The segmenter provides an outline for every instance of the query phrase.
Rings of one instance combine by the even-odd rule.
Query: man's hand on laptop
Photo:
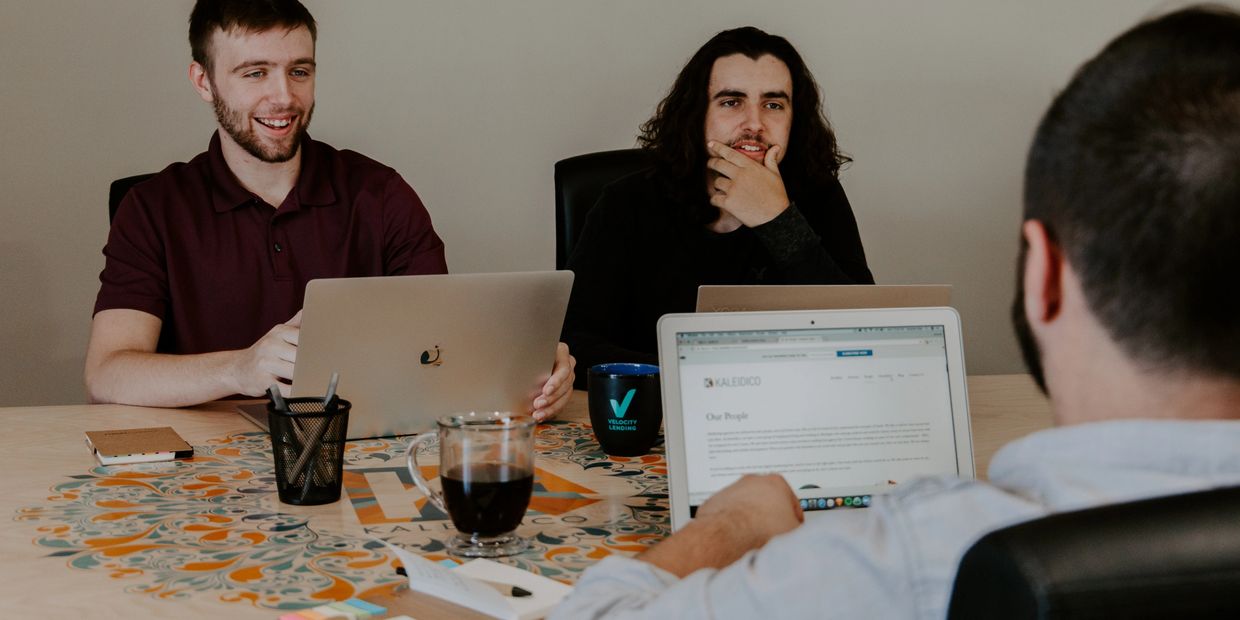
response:
[[[795,494],[783,478],[777,474],[747,475],[715,494],[699,507],[695,518],[685,527],[638,557],[675,575],[683,577],[703,568],[721,568],[734,562],[753,549],[761,548],[774,536],[793,530],[803,522],[804,517]]]
[[[715,494],[700,506],[696,515],[696,519],[726,519],[740,534],[737,540],[748,540],[751,549],[761,547],[771,538],[796,528],[804,521],[804,515],[795,493],[780,474],[747,474]]]
[[[541,422],[552,418],[565,408],[568,403],[575,377],[575,358],[570,355],[568,346],[561,341],[557,347],[555,363],[550,376],[545,383],[540,394],[536,396],[532,404],[533,409],[532,414],[537,421]]]
[[[238,393],[250,396],[262,396],[271,384],[278,384],[283,396],[290,395],[290,386],[279,379],[292,380],[298,342],[302,312],[298,311],[288,322],[276,325],[250,347],[240,352],[241,356],[234,368],[234,377],[238,387]]]

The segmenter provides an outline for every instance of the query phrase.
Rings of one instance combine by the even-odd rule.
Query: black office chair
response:
[[[1017,619],[1070,618],[1161,618],[1240,617],[1240,486],[1146,500],[1054,515],[992,532],[973,545],[963,559],[957,574],[948,615],[951,619],[994,618]]]
[[[109,224],[113,220],[120,203],[124,197],[134,185],[155,176],[155,173],[148,173],[117,179],[111,183],[109,193]]]
[[[556,200],[556,269],[565,269],[571,253],[585,223],[587,214],[597,201],[605,186],[618,179],[650,165],[648,155],[640,149],[625,149],[584,154],[556,162],[554,176]]]

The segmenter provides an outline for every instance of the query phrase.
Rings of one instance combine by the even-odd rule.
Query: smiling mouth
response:
[[[768,148],[766,144],[750,139],[738,140],[729,146],[735,150],[755,160],[759,160],[763,159]]]
[[[275,119],[277,118],[265,118],[255,117],[254,120],[260,124],[273,129],[284,129],[290,126],[294,117]]]

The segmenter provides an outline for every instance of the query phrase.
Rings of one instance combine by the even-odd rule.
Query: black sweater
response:
[[[867,266],[856,222],[845,193],[837,181],[811,192],[787,187],[793,206],[766,224],[721,234],[689,221],[688,210],[676,204],[656,174],[649,169],[623,178],[608,186],[587,217],[585,227],[568,263],[575,279],[562,337],[578,361],[577,388],[584,388],[590,365],[608,362],[657,362],[656,322],[663,314],[694,311],[699,284],[873,284],[874,280]]]

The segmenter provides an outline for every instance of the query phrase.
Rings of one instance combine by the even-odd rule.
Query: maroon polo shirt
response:
[[[208,151],[185,163],[173,163],[153,178],[135,186],[119,206],[104,251],[106,259],[94,312],[119,308],[142,310],[163,320],[158,352],[189,354],[249,347],[276,324],[289,320],[302,306],[306,283],[316,278],[447,273],[444,249],[425,208],[413,189],[392,169],[355,152],[337,149],[308,137],[303,141],[299,179],[283,203],[275,209],[244,188],[226,165],[217,133],[212,137]]]

